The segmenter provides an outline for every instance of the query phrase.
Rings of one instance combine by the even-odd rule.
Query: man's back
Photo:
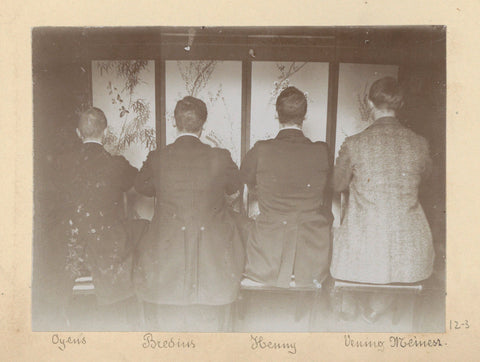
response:
[[[398,207],[402,205],[407,211],[417,206],[417,200],[418,188],[421,180],[430,169],[430,159],[426,140],[403,126],[393,118],[383,118],[361,133],[350,138],[348,144],[353,172],[353,178],[350,184],[351,191],[357,194],[362,194],[361,199],[369,204],[364,207],[369,207],[373,204],[377,207]]]
[[[409,283],[425,279],[431,274],[434,255],[431,232],[423,210],[418,200],[418,189],[422,178],[427,176],[431,163],[426,140],[403,126],[393,117],[383,117],[376,120],[374,124],[362,132],[346,139],[340,150],[335,169],[335,186],[338,191],[349,190],[348,206],[342,224],[335,234],[331,269],[331,273],[335,278],[359,282],[382,283],[404,282]]]
[[[231,159],[229,152],[223,149],[213,148],[203,143],[195,137],[185,136],[179,138],[175,143],[168,146],[159,153],[156,164],[151,164],[158,176],[155,180],[155,186],[159,203],[168,208],[174,208],[179,216],[191,217],[203,219],[221,211],[225,208],[225,193],[230,194],[238,190],[240,186],[238,175],[238,169]]]
[[[247,154],[242,164],[241,171],[242,181],[248,185],[249,189],[256,188],[259,202],[260,214],[256,220],[256,226],[250,229],[247,244],[247,262],[245,273],[251,279],[267,284],[285,287],[289,285],[293,273],[297,285],[313,285],[315,280],[322,280],[326,275],[328,264],[331,212],[324,207],[325,196],[330,170],[327,145],[323,142],[312,142],[298,129],[287,129],[280,131],[275,139],[258,142]]]
[[[282,130],[275,139],[258,142],[255,146],[242,165],[241,171],[242,179],[248,184],[255,183],[261,213],[274,214],[286,214],[306,212],[318,212],[324,201],[324,195],[330,169],[326,144],[322,142],[312,142],[299,130]]]
[[[121,156],[112,156],[105,151],[102,145],[93,142],[83,144],[78,151],[62,156],[58,162],[56,179],[62,198],[62,212],[60,216],[64,237],[60,242],[67,244],[63,261],[65,278],[72,280],[87,273],[93,276],[97,300],[103,304],[109,304],[123,299],[134,293],[130,278],[131,268],[131,246],[127,238],[127,231],[123,222],[123,193],[133,186],[136,170]]]
[[[108,154],[100,144],[94,143],[86,143],[76,152],[61,157],[61,173],[59,183],[63,183],[63,189],[67,198],[67,203],[74,215],[83,211],[83,215],[96,223],[111,222],[119,219],[122,215],[122,207],[123,193],[132,187],[136,171],[122,156],[115,157]]]
[[[232,194],[240,188],[238,169],[227,150],[209,147],[191,134],[180,137],[172,144],[149,155],[140,172],[135,184],[137,191],[148,196],[156,196],[155,214],[148,230],[140,243],[135,272],[135,282],[140,298],[151,303],[183,305],[195,304],[216,305],[227,304],[235,301],[244,264],[244,253],[239,231],[233,213],[226,207],[225,194]]]

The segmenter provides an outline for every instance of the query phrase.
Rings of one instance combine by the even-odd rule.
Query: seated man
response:
[[[83,144],[74,152],[63,155],[58,159],[57,168],[56,183],[64,201],[58,206],[63,208],[61,218],[61,227],[63,235],[57,235],[56,240],[67,244],[62,246],[64,255],[60,272],[70,293],[76,277],[92,276],[98,305],[110,305],[121,302],[134,295],[133,284],[131,280],[132,256],[133,249],[127,238],[127,230],[124,222],[123,193],[132,188],[137,171],[121,156],[112,156],[102,147],[102,140],[107,127],[107,121],[103,112],[97,108],[91,108],[81,114],[76,132]]]
[[[225,195],[234,194],[241,186],[238,169],[227,150],[208,146],[199,140],[207,115],[206,104],[201,100],[188,96],[177,102],[174,113],[178,136],[174,143],[150,153],[135,182],[135,190],[147,196],[157,196],[153,219],[137,250],[138,259],[134,268],[134,281],[138,295],[145,303],[147,322],[152,322],[149,328],[167,330],[186,330],[211,331],[222,330],[222,323],[229,305],[236,299],[244,263],[244,252],[240,233],[231,210],[227,206]]]
[[[330,238],[331,214],[324,206],[328,178],[331,168],[329,161],[327,144],[323,142],[313,142],[303,135],[302,126],[307,110],[307,100],[303,93],[295,87],[287,87],[279,96],[276,103],[280,130],[276,138],[257,142],[246,155],[240,170],[242,181],[247,184],[248,188],[256,191],[260,212],[253,227],[249,231],[246,250],[247,258],[245,274],[251,280],[272,286],[287,287],[291,285],[308,286],[321,282],[328,272]]]

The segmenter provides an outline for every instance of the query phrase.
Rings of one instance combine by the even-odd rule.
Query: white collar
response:
[[[303,129],[297,126],[288,126],[280,128],[279,132],[280,131],[290,129],[292,129],[299,130],[303,132]]]
[[[83,143],[84,144],[91,143],[95,143],[100,145],[103,146],[103,143],[97,140],[93,140],[87,139],[88,140],[84,140]]]
[[[177,139],[183,136],[192,136],[198,139],[200,137],[197,134],[193,133],[183,132],[176,136],[176,140]]]

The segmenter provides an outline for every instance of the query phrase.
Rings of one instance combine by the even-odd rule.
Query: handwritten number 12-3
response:
[[[466,329],[470,328],[470,326],[468,320],[464,320],[462,324],[458,321],[454,320],[450,320],[449,322],[449,326],[450,330],[455,329]]]

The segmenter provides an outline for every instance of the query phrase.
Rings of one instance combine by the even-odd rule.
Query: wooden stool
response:
[[[97,306],[97,304],[94,300],[95,294],[95,287],[91,276],[76,277],[72,292],[72,298],[75,298],[83,303],[86,301],[87,305]],[[130,331],[138,331],[145,330],[145,322],[143,302],[135,297],[136,301],[126,307],[121,307],[126,309],[125,310],[127,322],[132,324]],[[94,320],[98,317],[96,308],[91,310],[85,317],[85,319],[90,318]],[[67,315],[65,316],[67,324],[70,328],[71,323]],[[104,328],[109,326],[100,326]],[[133,322],[129,320],[134,319]]]
[[[410,284],[404,283],[380,284],[361,283],[338,280],[335,280],[333,286],[333,291],[334,305],[339,305],[341,302],[341,298],[344,292],[361,293],[381,293],[389,295],[395,294],[396,295],[412,295],[417,296],[421,294],[424,288],[423,283],[414,283]],[[399,322],[400,316],[397,304],[395,300],[392,306],[393,308],[392,322],[395,326]],[[414,328],[417,321],[416,314],[417,306],[419,297],[415,299],[412,322],[412,328]]]
[[[236,318],[243,320],[245,316],[245,301],[248,297],[249,293],[253,295],[260,293],[272,293],[282,295],[296,295],[295,314],[294,319],[296,322],[300,320],[302,316],[306,313],[309,315],[308,326],[309,331],[312,330],[313,324],[316,319],[317,306],[322,290],[322,283],[316,281],[312,286],[296,286],[293,284],[287,288],[265,285],[246,278],[241,281],[240,293],[237,301],[235,304],[235,309],[234,322]],[[308,304],[306,299],[313,294],[313,302],[310,309],[306,308]]]

